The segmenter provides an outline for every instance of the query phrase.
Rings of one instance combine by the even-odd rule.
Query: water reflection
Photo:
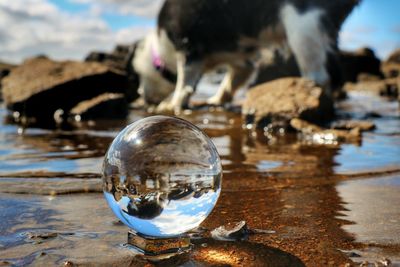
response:
[[[19,176],[20,173],[33,173],[37,172],[46,173],[65,173],[69,174],[90,173],[99,173],[101,168],[101,159],[105,152],[107,146],[112,140],[110,137],[96,136],[84,133],[66,133],[61,131],[55,132],[37,129],[27,129],[24,134],[18,134],[18,128],[14,126],[4,125],[0,125],[0,176],[11,176],[15,175]],[[31,175],[27,174],[28,178]]]
[[[391,101],[380,97],[376,97],[373,93],[354,91],[349,93],[349,97],[344,101],[338,103],[338,117],[357,119],[368,119],[376,124],[376,128],[373,133],[364,133],[361,146],[357,146],[350,144],[341,144],[339,154],[335,159],[336,164],[335,172],[348,174],[351,173],[359,173],[375,171],[386,169],[398,170],[400,165],[400,111],[398,101]]]
[[[390,108],[388,112],[396,117],[377,118],[378,126],[375,134],[364,134],[363,143],[359,146],[352,144],[345,144],[328,146],[303,143],[295,135],[287,134],[283,136],[265,136],[262,132],[255,135],[242,128],[242,121],[238,114],[219,111],[212,112],[206,111],[196,111],[183,117],[204,129],[216,145],[221,157],[226,172],[237,170],[256,172],[294,172],[311,171],[310,175],[327,175],[376,170],[389,167],[395,167],[400,165],[397,155],[400,155],[400,136],[395,134],[399,127],[399,121],[395,111]],[[0,124],[0,175],[32,171],[75,173],[99,173],[99,163],[112,139],[127,122],[119,121],[111,124],[99,123],[69,132],[61,131],[52,131],[37,129],[27,129],[23,135],[19,135],[17,126]],[[145,113],[134,111],[127,120],[136,120],[146,115]],[[348,107],[342,111],[352,115],[360,113],[355,106],[355,112]],[[1,109],[1,113],[6,113]]]
[[[400,265],[400,258],[399,251],[395,249],[400,243],[400,179],[400,174],[396,175],[381,177],[376,177],[367,179],[347,181],[339,183],[336,187],[339,194],[345,204],[343,214],[340,218],[351,221],[353,223],[343,226],[344,229],[355,236],[357,242],[369,245],[352,251],[351,253],[359,256],[352,259],[359,263],[366,261],[373,262],[383,261],[382,259],[389,258],[394,267]],[[385,266],[377,263],[374,266]]]
[[[354,222],[354,224],[344,226],[346,230],[355,234],[358,241],[366,243],[379,244],[400,244],[400,193],[400,175],[372,178],[368,179],[348,181],[340,183],[337,187],[338,193],[346,204],[344,205],[346,209],[344,213],[346,219]]]
[[[357,146],[350,144],[343,144],[340,148],[339,154],[334,159],[338,163],[334,172],[343,174],[344,173],[348,174],[353,173],[362,173],[381,170],[384,169],[400,169],[400,135],[387,137],[389,136],[365,133],[363,138],[363,142],[362,146]]]

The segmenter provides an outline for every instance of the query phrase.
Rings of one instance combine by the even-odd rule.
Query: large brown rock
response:
[[[114,50],[109,53],[100,51],[95,51],[91,52],[86,56],[85,61],[88,62],[96,62],[104,64],[108,66],[112,69],[121,73],[127,77],[129,86],[128,91],[127,98],[129,102],[134,100],[139,97],[137,90],[139,86],[139,77],[133,69],[132,64],[132,60],[136,47],[136,43],[131,45],[117,45]]]
[[[10,74],[2,80],[4,100],[8,108],[21,114],[27,117],[33,117],[40,121],[52,120],[55,110],[63,110],[64,114],[68,113],[70,109],[82,101],[91,99],[103,93],[108,92],[122,93],[126,96],[129,86],[126,76],[103,64],[92,62],[82,62],[68,61],[58,62],[42,57],[27,60],[21,65],[12,70]]]
[[[248,93],[242,107],[242,112],[246,119],[247,123],[253,123],[259,128],[275,124],[278,124],[284,127],[289,125],[290,120],[294,118],[299,118],[316,123],[321,123],[332,118],[333,114],[333,103],[331,99],[323,93],[323,89],[317,86],[314,82],[301,78],[283,78],[259,85],[251,89]]]

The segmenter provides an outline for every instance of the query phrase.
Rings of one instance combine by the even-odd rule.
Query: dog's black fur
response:
[[[282,5],[289,3],[293,4],[301,13],[312,8],[320,8],[326,11],[326,15],[321,22],[324,28],[335,41],[337,38],[337,34],[344,20],[351,11],[357,1],[351,0],[293,0],[287,1],[252,0],[250,1],[237,0],[166,0],[158,16],[158,28],[166,30],[169,37],[175,46],[179,51],[185,51],[189,61],[204,57],[205,55],[221,51],[233,51],[238,49],[237,43],[240,35],[256,38],[267,24],[274,28],[278,23],[279,19],[279,15],[278,11]],[[257,48],[254,47],[247,47],[249,51]]]
[[[172,71],[177,73],[178,80],[173,96],[161,103],[161,110],[170,109],[178,109],[187,104],[188,100],[203,72],[219,64],[225,63],[234,67],[228,89],[222,89],[216,102],[230,101],[230,94],[249,77],[253,67],[249,63],[259,49],[266,46],[283,46],[286,42],[294,53],[302,71],[302,75],[315,80],[325,87],[339,86],[340,82],[338,60],[336,55],[338,33],[343,22],[353,8],[360,1],[356,0],[252,0],[166,0],[159,13],[157,34],[159,46],[164,46],[166,41],[160,37],[164,31],[170,44],[174,47],[178,66],[171,66]],[[315,53],[315,59],[324,63],[308,68],[306,63],[315,64],[312,59]],[[324,48],[324,51],[307,51],[320,48]],[[321,36],[312,36],[313,30]],[[308,25],[296,25],[297,21]],[[261,37],[265,31],[267,38]],[[307,32],[306,26],[310,27],[310,32]],[[217,59],[209,60],[217,55]],[[185,66],[179,69],[179,64]]]

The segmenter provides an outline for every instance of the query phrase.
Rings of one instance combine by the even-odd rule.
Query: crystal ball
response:
[[[155,238],[165,238],[179,236],[199,226],[212,210],[217,202],[221,189],[222,169],[220,159],[214,144],[204,132],[189,122],[178,118],[163,116],[153,116],[142,119],[131,124],[119,133],[110,146],[105,156],[103,167],[103,191],[108,204],[116,216],[126,225],[138,234]]]

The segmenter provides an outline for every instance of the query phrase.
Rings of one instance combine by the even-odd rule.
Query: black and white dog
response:
[[[202,74],[220,65],[225,65],[228,71],[216,94],[207,101],[208,104],[220,105],[231,100],[236,89],[246,83],[254,72],[260,49],[267,48],[289,48],[294,55],[302,75],[313,80],[325,88],[328,94],[331,81],[330,69],[335,69],[329,64],[333,64],[337,48],[337,37],[342,23],[359,0],[189,0],[166,0],[159,13],[157,30],[138,42],[132,62],[134,70],[140,76],[140,86],[139,91],[149,104],[158,104],[158,111],[179,110],[188,105],[189,99],[194,92]]]

